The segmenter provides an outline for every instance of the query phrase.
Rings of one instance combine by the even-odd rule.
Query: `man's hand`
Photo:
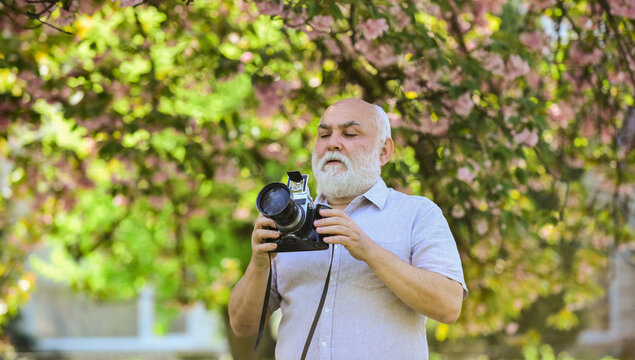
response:
[[[251,262],[258,268],[268,268],[270,264],[268,253],[271,251],[276,249],[277,245],[276,243],[267,242],[267,240],[275,239],[280,237],[280,232],[276,230],[275,222],[272,220],[260,214],[255,223],[251,238],[252,256]],[[272,258],[276,255],[274,252]]]
[[[333,209],[321,209],[320,213],[324,218],[315,221],[314,224],[318,233],[328,235],[324,237],[324,243],[335,244],[342,244],[354,258],[358,260],[365,261],[369,250],[374,246],[378,246],[343,210]]]

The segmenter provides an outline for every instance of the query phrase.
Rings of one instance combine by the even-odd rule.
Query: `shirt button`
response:
[[[322,347],[326,347],[327,343],[324,341],[322,341],[321,345]]]
[[[338,246],[336,243],[334,246],[334,249],[337,249],[338,247]]]
[[[330,310],[327,306],[326,308],[325,306],[324,311],[328,313]]]

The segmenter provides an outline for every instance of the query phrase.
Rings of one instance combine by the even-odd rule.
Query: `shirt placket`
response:
[[[320,360],[331,360],[333,352],[333,324],[334,304],[338,282],[338,275],[340,270],[341,254],[343,250],[341,245],[335,244],[334,247],[335,247],[333,255],[333,265],[331,272],[327,294],[321,316],[319,322],[319,342],[318,346],[320,355]],[[345,210],[345,213],[350,216],[360,202],[359,198],[351,202]]]
[[[340,267],[341,249],[340,245],[334,244],[333,260],[333,264],[329,281],[329,285],[324,305],[319,322],[318,331],[318,337],[319,359],[324,360],[331,360],[332,356],[333,326],[333,318],[334,302],[336,293],[338,276]]]

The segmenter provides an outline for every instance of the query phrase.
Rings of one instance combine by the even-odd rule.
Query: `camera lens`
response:
[[[293,200],[289,189],[285,184],[276,182],[266,185],[260,192],[257,197],[257,209],[266,217],[273,219],[281,230],[289,230],[295,228],[301,220],[302,216],[301,212]]]
[[[280,187],[273,187],[268,191],[264,193],[261,199],[261,206],[264,214],[272,215],[280,213],[288,205],[289,201],[289,196],[288,191]]]

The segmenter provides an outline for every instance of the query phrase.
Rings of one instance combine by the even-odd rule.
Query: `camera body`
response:
[[[271,252],[287,252],[321,250],[328,249],[329,245],[323,242],[324,234],[318,234],[313,225],[314,220],[320,219],[319,210],[323,208],[331,208],[327,205],[320,204],[314,205],[308,186],[308,174],[302,174],[298,171],[289,171],[286,185],[280,182],[274,182],[266,185],[259,193],[257,197],[257,208],[264,216],[274,220],[277,229],[282,234],[279,238],[268,241],[278,244],[277,248]]]

